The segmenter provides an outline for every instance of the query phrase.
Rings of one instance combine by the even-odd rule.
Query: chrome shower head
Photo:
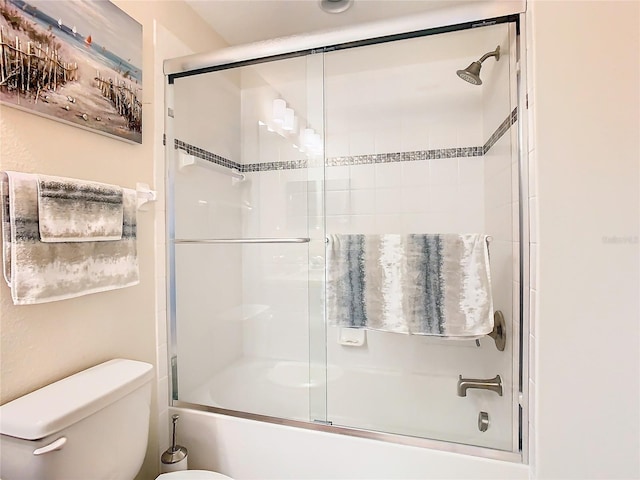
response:
[[[466,69],[456,71],[457,75],[462,79],[474,85],[481,85],[482,81],[480,78],[480,74],[482,63],[488,58],[492,56],[496,56],[496,61],[499,61],[500,57],[500,46],[497,46],[495,51],[487,53],[481,57],[478,61],[472,62]]]

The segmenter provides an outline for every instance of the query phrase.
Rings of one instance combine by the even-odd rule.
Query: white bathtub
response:
[[[525,480],[529,478],[529,468],[519,462],[515,454],[507,460],[491,449],[471,454],[458,444],[447,444],[441,450],[434,446],[422,448],[370,439],[291,427],[191,409],[171,407],[168,414],[180,414],[179,442],[189,448],[189,467],[193,469],[206,469],[221,472],[237,480],[316,480],[363,479],[396,480],[418,478],[426,480],[459,479]]]
[[[386,370],[329,366],[325,374],[323,366],[310,369],[305,362],[279,361],[266,359],[244,358],[232,364],[197,388],[189,392],[180,392],[179,400],[189,403],[300,421],[328,420],[334,425],[473,445],[509,451],[513,450],[510,397],[507,392],[502,398],[492,392],[469,391],[467,397],[458,397],[456,393],[457,377],[427,375]],[[477,423],[480,410],[489,413],[490,424],[487,432],[480,432]]]

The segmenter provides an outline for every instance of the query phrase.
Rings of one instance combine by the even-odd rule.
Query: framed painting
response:
[[[142,26],[108,0],[0,0],[0,103],[129,142],[142,143]]]

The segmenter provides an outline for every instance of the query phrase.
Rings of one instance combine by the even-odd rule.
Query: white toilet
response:
[[[6,404],[0,407],[0,479],[5,480],[74,480],[133,479],[141,468],[147,448],[151,394],[152,364],[116,358],[56,382]],[[159,475],[158,480],[188,480],[229,479],[224,475],[212,472],[193,470]]]

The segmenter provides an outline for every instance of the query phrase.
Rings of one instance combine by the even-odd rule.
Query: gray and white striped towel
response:
[[[485,234],[420,234],[402,235],[394,234],[376,235],[346,234],[328,236],[327,265],[327,313],[329,323],[342,327],[363,328],[409,334],[455,337],[473,337],[490,333],[493,328],[493,309],[488,252]]]
[[[120,240],[122,236],[123,222],[123,189],[119,186],[60,177],[37,175],[38,197],[38,217],[40,241],[45,242],[79,242]]]
[[[72,298],[87,294],[131,286],[139,283],[139,272],[136,241],[137,197],[135,190],[123,189],[123,222],[121,239],[112,241],[93,241],[44,243],[40,238],[38,212],[38,191],[36,175],[17,172],[0,172],[0,214],[2,222],[3,275],[11,290],[13,303],[17,305],[35,304]]]

